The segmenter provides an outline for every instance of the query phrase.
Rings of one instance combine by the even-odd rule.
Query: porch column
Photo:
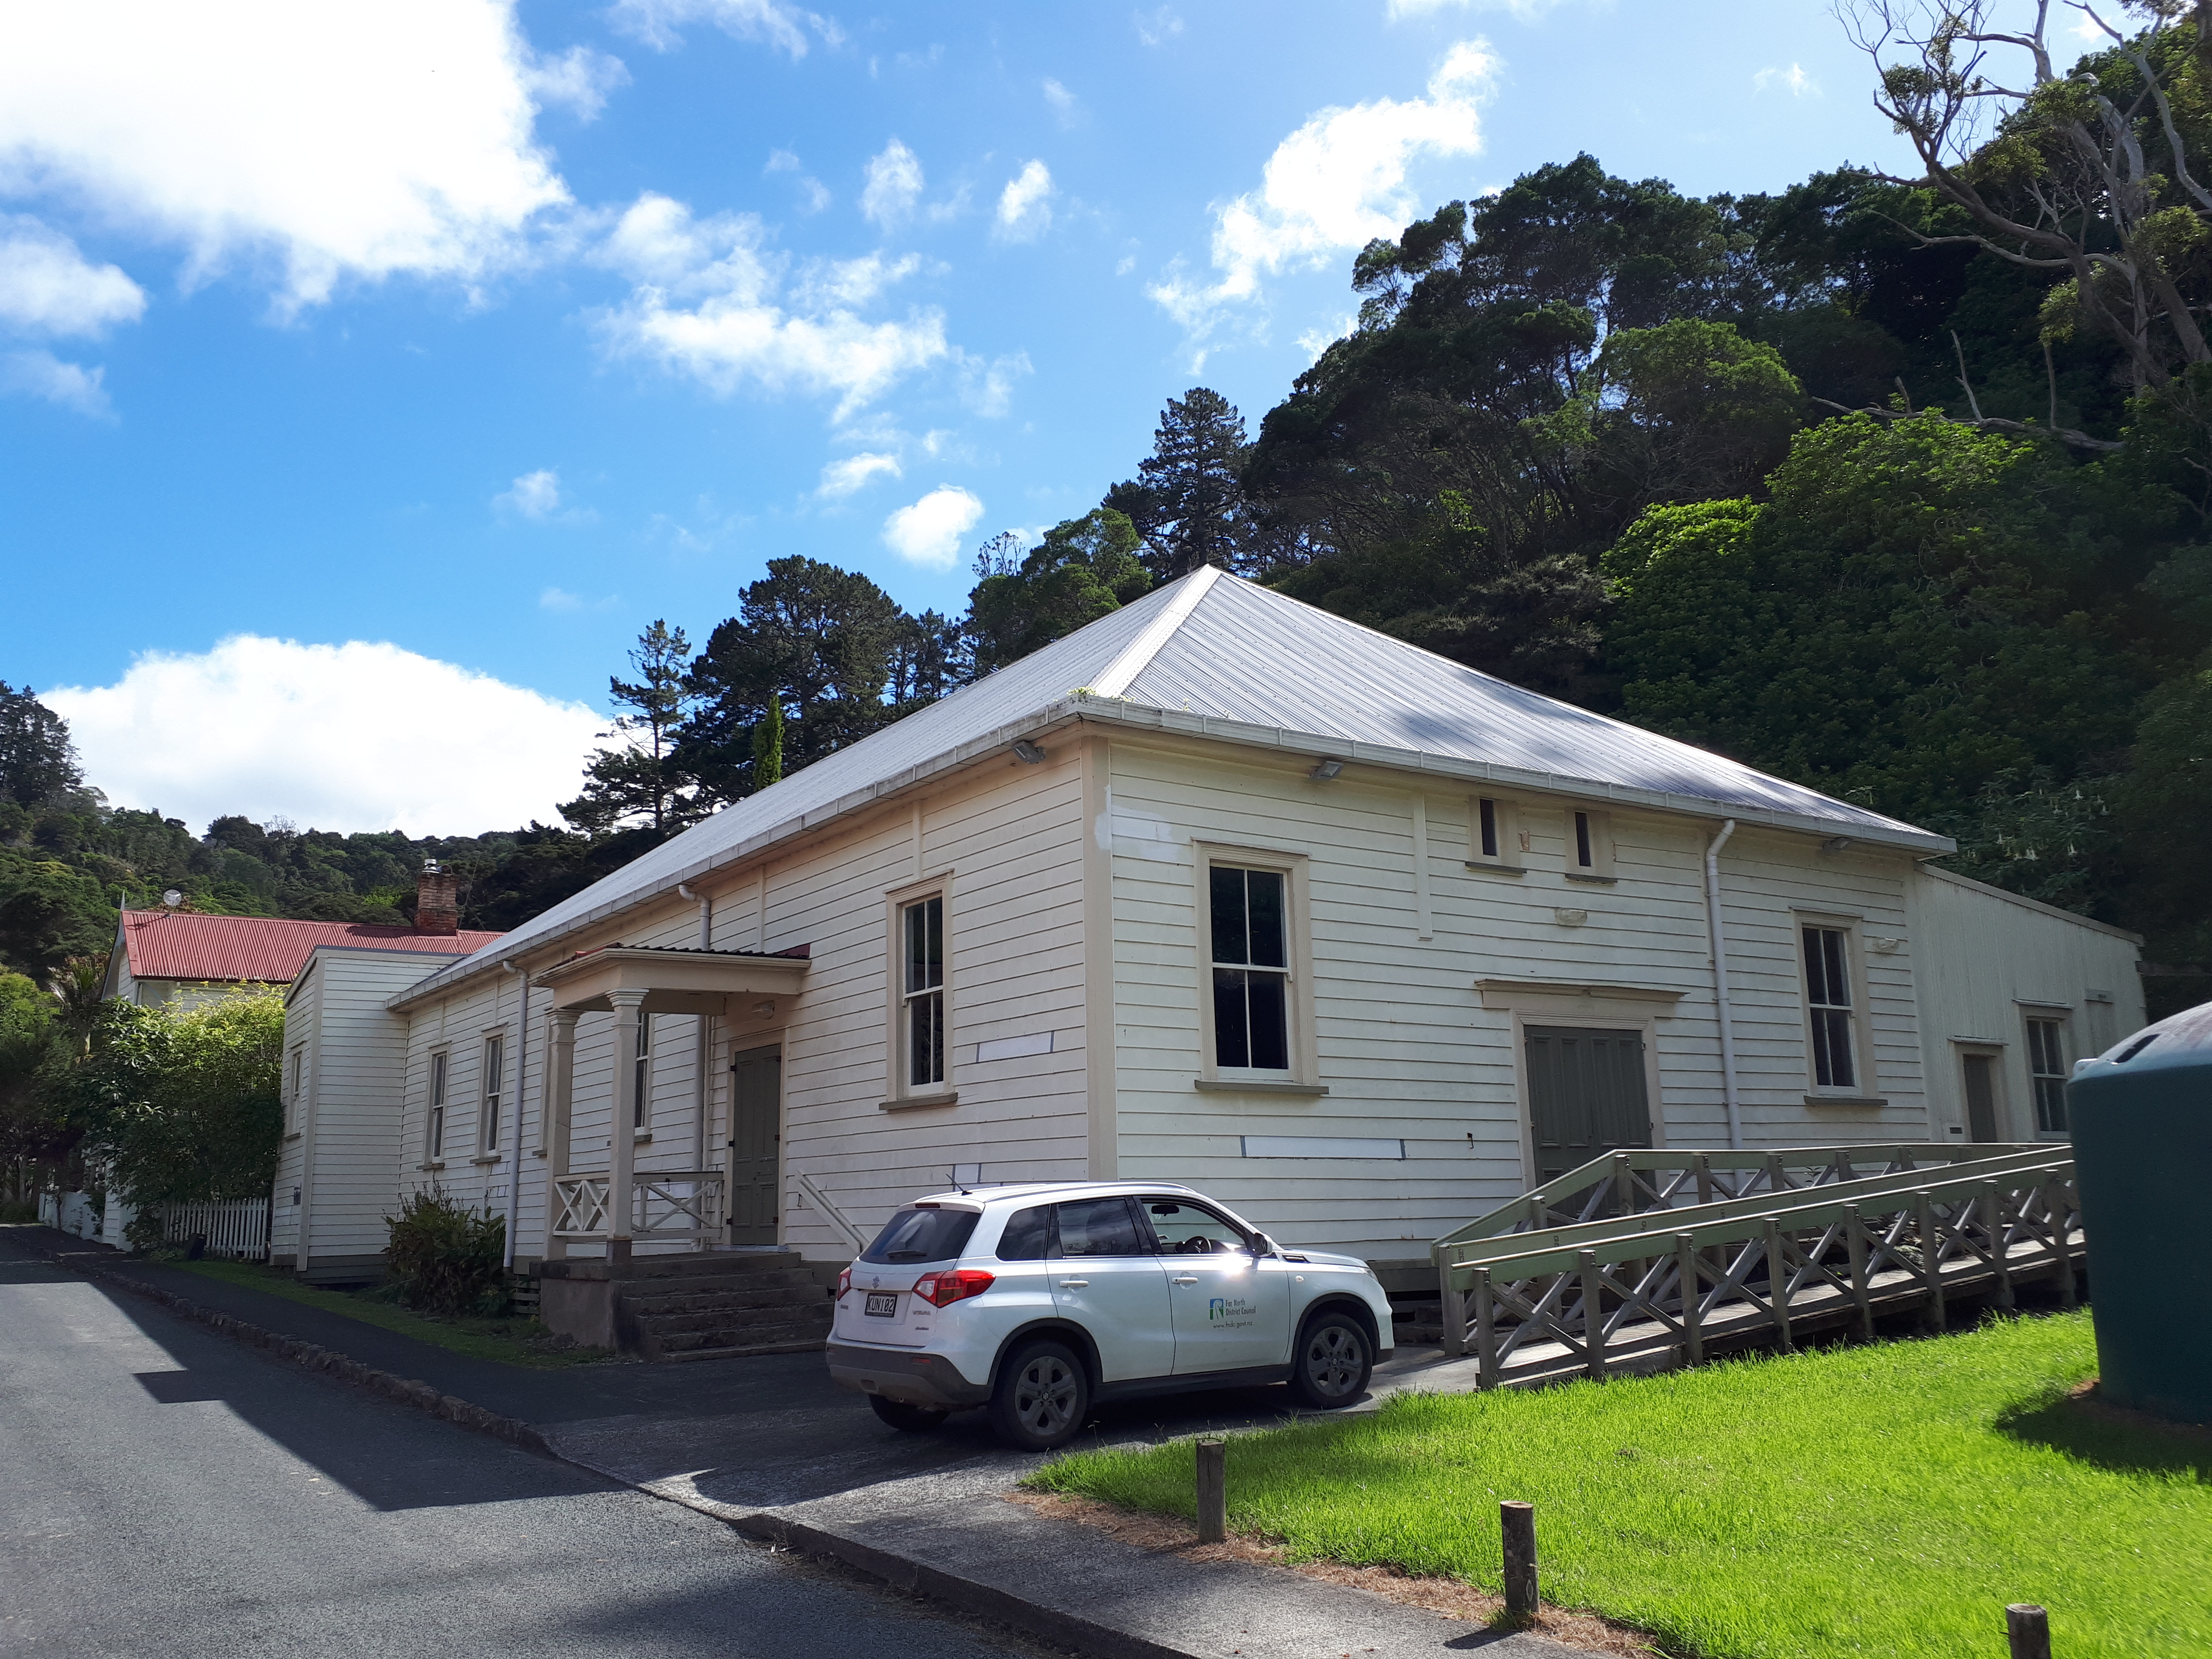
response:
[[[637,1051],[642,1003],[648,993],[641,988],[614,988],[606,994],[613,1012],[615,1085],[611,1139],[611,1177],[608,1260],[624,1262],[630,1258],[634,1185],[635,1140],[639,1114]]]
[[[577,1014],[573,1012],[553,1008],[546,1016],[547,1053],[544,1100],[546,1192],[544,1260],[566,1259],[568,1242],[554,1237],[562,1213],[556,1181],[570,1173],[571,1123],[574,1038]]]

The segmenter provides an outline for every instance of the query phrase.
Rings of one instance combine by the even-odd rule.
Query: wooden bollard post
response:
[[[1225,1442],[1218,1437],[1196,1441],[1196,1501],[1198,1538],[1200,1544],[1224,1542],[1226,1530]]]
[[[2033,1604],[2009,1604],[2006,1609],[2010,1659],[2052,1659],[2047,1613],[2043,1607]]]
[[[1508,1500],[1500,1503],[1504,1596],[1507,1613],[1514,1617],[1527,1617],[1535,1613],[1539,1600],[1537,1547],[1532,1503]]]

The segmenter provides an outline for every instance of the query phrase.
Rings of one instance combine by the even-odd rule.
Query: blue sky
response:
[[[572,787],[611,673],[642,624],[664,616],[702,640],[770,557],[796,552],[866,570],[908,606],[960,610],[978,541],[1081,513],[1136,466],[1165,398],[1209,383],[1257,421],[1350,313],[1349,258],[1367,235],[1577,151],[1692,191],[1773,190],[1845,159],[1903,167],[1902,148],[1867,105],[1868,72],[1824,4],[1206,1],[1085,9],[981,3],[817,13],[776,0],[624,0],[612,7],[449,0],[356,8],[239,4],[184,27],[175,7],[85,3],[0,14],[0,677],[58,692],[97,782],[122,805],[285,815],[306,825],[465,832],[544,815]]]

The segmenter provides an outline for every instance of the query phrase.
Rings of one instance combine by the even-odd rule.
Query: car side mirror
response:
[[[1251,1240],[1249,1248],[1255,1257],[1271,1255],[1276,1253],[1276,1247],[1271,1238],[1264,1233],[1255,1233]]]

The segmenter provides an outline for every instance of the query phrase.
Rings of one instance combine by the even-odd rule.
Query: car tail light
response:
[[[994,1275],[984,1270],[963,1268],[925,1273],[913,1286],[913,1294],[941,1309],[960,1300],[979,1296],[988,1290],[994,1281]]]
[[[836,1297],[840,1302],[850,1287],[852,1273],[849,1266],[840,1273],[836,1290]]]

